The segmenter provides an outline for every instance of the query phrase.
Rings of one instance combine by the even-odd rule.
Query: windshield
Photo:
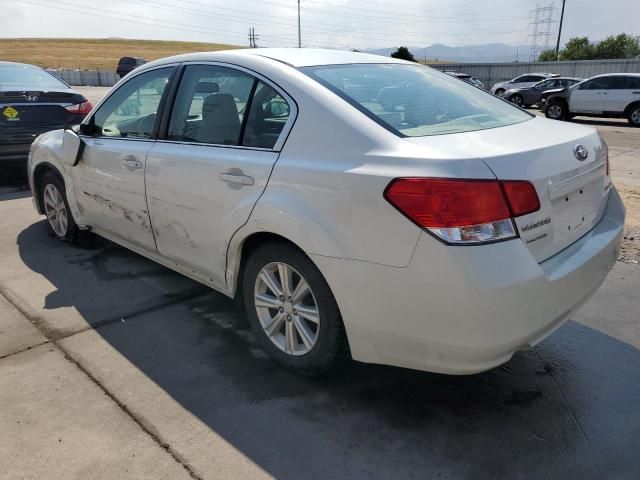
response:
[[[490,94],[448,75],[420,65],[379,64],[349,64],[301,68],[305,73],[340,96],[381,125],[397,134],[410,137],[458,133],[499,127],[530,120],[533,116]]]
[[[42,88],[69,88],[66,84],[47,72],[37,67],[17,65],[5,66],[0,65],[0,88],[14,86],[25,86],[31,88],[35,87]]]

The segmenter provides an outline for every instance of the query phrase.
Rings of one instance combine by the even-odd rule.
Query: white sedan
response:
[[[616,261],[623,232],[624,208],[609,176],[607,146],[593,128],[542,119],[444,73],[405,61],[351,52],[304,49],[253,49],[177,56],[148,63],[121,80],[76,131],[60,130],[41,135],[30,150],[29,173],[36,209],[47,217],[54,236],[73,243],[86,231],[94,232],[227,295],[243,300],[251,325],[270,357],[285,367],[307,374],[323,372],[344,358],[454,374],[477,373],[508,361],[515,351],[532,346],[561,325],[594,293]]]

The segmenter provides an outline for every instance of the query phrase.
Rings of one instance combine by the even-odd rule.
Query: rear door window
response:
[[[586,82],[580,86],[580,89],[585,90],[592,90],[609,89],[609,77],[600,77],[602,78],[597,78]]]
[[[167,140],[218,145],[241,146],[270,149],[274,147],[289,118],[290,110],[289,104],[273,87],[249,74],[229,67],[210,65],[191,65],[186,67],[178,92],[171,117]]]
[[[230,68],[212,65],[190,65],[185,68],[171,116],[167,140],[199,143],[236,146],[240,144],[242,126],[248,103],[254,87],[255,78],[247,73]]]
[[[275,145],[288,120],[290,113],[290,107],[284,98],[272,87],[262,82],[258,82],[254,97],[252,101],[247,123],[243,139],[243,145],[259,148],[265,148],[272,149]]]

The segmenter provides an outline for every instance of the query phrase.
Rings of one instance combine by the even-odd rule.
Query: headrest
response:
[[[195,92],[196,93],[218,93],[219,91],[219,87],[218,83],[210,82],[199,81],[196,87]]]

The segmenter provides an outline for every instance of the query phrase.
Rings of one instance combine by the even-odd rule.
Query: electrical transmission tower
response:
[[[533,32],[527,36],[531,39],[530,61],[536,61],[543,50],[549,50],[550,40],[554,32],[552,26],[557,22],[553,19],[554,13],[556,9],[553,2],[550,5],[544,6],[537,4],[535,9],[530,12],[533,21],[529,23],[529,27]]]
[[[252,27],[249,30],[248,38],[249,40],[250,48],[258,48],[257,44],[257,40],[258,40],[260,36],[255,33],[255,29],[256,28]]]

